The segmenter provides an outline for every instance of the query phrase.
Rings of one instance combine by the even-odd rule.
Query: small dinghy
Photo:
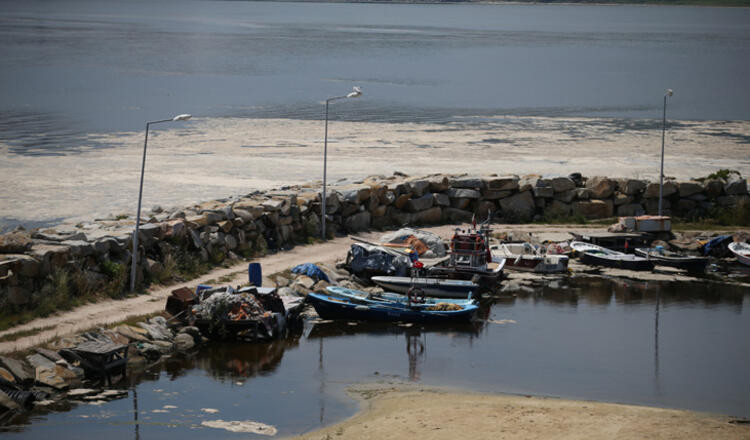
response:
[[[417,304],[423,304],[432,305],[440,303],[446,303],[462,305],[472,304],[476,304],[476,300],[472,299],[457,299],[443,298],[421,297],[421,292],[412,292],[412,296],[399,294],[390,292],[373,293],[336,286],[328,286],[326,289],[330,296],[337,296],[369,304],[382,304],[395,303],[404,304],[413,303],[416,295]]]
[[[657,246],[652,248],[636,248],[634,252],[638,256],[645,258],[651,261],[656,265],[661,266],[673,267],[695,273],[704,272],[708,263],[708,257],[688,256],[666,250],[661,246]]]
[[[538,273],[561,273],[567,271],[569,257],[562,255],[551,255],[546,253],[546,248],[533,245],[529,243],[501,243],[490,246],[493,261],[498,262],[504,258],[504,266],[508,269]]]
[[[745,265],[750,266],[750,244],[742,242],[733,242],[728,245],[728,249],[735,255],[739,262]]]
[[[624,269],[633,270],[652,270],[654,267],[654,263],[645,258],[634,255],[611,250],[606,248],[585,242],[574,241],[570,243],[571,248],[579,255],[582,262],[586,264]]]
[[[480,286],[476,283],[466,280],[447,279],[437,278],[413,277],[379,276],[371,277],[371,281],[386,290],[403,294],[407,294],[409,290],[413,287],[421,289],[426,297],[445,298],[467,298],[474,293],[478,291]]]
[[[433,304],[414,304],[408,305],[399,303],[367,304],[347,298],[312,292],[307,295],[306,300],[311,303],[320,317],[324,319],[338,319],[372,321],[428,323],[444,323],[471,322],[479,307],[474,304],[467,304],[463,305],[443,303]]]

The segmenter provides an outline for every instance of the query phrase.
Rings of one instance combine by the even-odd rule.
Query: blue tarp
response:
[[[721,235],[711,240],[703,246],[703,255],[723,256],[721,254],[726,253],[726,247],[733,239],[731,235]]]
[[[316,280],[323,280],[330,283],[330,281],[326,274],[317,266],[311,263],[306,263],[294,267],[290,272],[297,274],[303,274],[308,276]]]

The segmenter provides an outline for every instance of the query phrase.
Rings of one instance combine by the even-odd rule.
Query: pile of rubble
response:
[[[127,396],[127,390],[107,389],[102,388],[118,381],[131,371],[140,370],[164,358],[189,352],[205,341],[198,328],[187,326],[175,326],[160,315],[133,325],[123,324],[113,328],[102,328],[75,336],[62,338],[42,347],[35,348],[34,352],[21,358],[0,355],[0,424],[12,423],[16,416],[40,407],[63,407],[73,402],[100,404],[106,401]],[[91,347],[100,347],[116,355],[105,357],[100,366],[96,361],[96,352],[92,352]]]

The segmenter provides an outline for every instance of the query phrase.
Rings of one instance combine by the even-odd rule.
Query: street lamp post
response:
[[[326,199],[327,157],[327,143],[328,121],[328,111],[330,102],[336,100],[350,98],[359,98],[362,94],[360,87],[354,87],[352,92],[344,96],[339,96],[326,99],[325,104],[325,124],[324,147],[324,157],[323,180],[322,202],[321,213],[321,235],[323,240],[327,240],[326,233],[326,224],[327,208]]]
[[[137,216],[133,238],[130,288],[130,292],[135,291],[137,258],[138,254],[138,246],[139,230],[141,206],[146,156],[149,127],[153,124],[187,120],[191,118],[191,114],[181,114],[169,119],[152,121],[148,121],[146,125],[142,163],[142,167],[141,171],[138,201]]]
[[[667,97],[671,97],[673,94],[673,89],[667,89],[664,95],[663,112],[663,126],[662,137],[661,158],[660,181],[659,191],[658,214],[660,216],[662,216],[662,203],[663,189],[664,167],[664,145],[665,141],[666,119],[666,111]]]

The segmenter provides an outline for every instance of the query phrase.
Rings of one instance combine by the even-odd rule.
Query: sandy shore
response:
[[[329,183],[342,179],[355,180],[373,174],[391,175],[395,169],[414,176],[438,173],[566,175],[572,173],[656,179],[658,172],[662,121],[575,118],[504,117],[475,119],[470,117],[453,123],[371,123],[332,121],[329,127]],[[143,202],[144,208],[177,206],[291,184],[311,182],[322,178],[323,128],[322,121],[275,119],[196,119],[183,123],[166,125],[150,134]],[[26,150],[26,154],[14,153],[11,146],[0,144],[0,184],[4,189],[0,195],[0,223],[13,219],[25,221],[82,220],[122,213],[133,214],[136,208],[143,141],[143,132],[90,135],[78,153],[35,155],[45,151]],[[721,168],[737,169],[744,175],[750,175],[750,122],[700,121],[672,121],[666,137],[665,174],[679,178],[704,176]],[[103,143],[111,148],[93,148]]]
[[[750,425],[730,423],[730,418],[694,412],[627,405],[539,397],[473,393],[416,386],[395,386],[378,384],[355,386],[350,389],[351,394],[360,399],[362,411],[348,420],[295,438],[310,440],[349,439],[398,439],[407,438],[412,440],[501,439],[738,439],[750,437]]]

